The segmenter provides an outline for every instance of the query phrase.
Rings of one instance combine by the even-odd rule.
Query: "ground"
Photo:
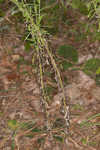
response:
[[[62,71],[61,75],[64,82],[64,88],[66,96],[69,100],[68,103],[70,107],[70,126],[69,131],[66,136],[64,132],[64,121],[60,112],[60,104],[62,96],[62,92],[58,92],[56,87],[56,83],[52,81],[51,77],[45,77],[45,80],[49,85],[47,89],[48,95],[50,99],[49,103],[50,107],[48,111],[50,115],[50,121],[52,124],[52,131],[46,131],[45,120],[45,114],[42,107],[41,102],[41,97],[40,88],[38,84],[38,78],[36,74],[34,66],[32,64],[32,56],[34,52],[33,47],[27,48],[28,44],[27,44],[22,40],[23,34],[25,31],[25,25],[22,23],[14,23],[15,20],[11,21],[9,15],[5,17],[4,21],[0,25],[2,30],[0,30],[0,150],[48,150],[68,150],[66,149],[75,150],[99,150],[100,148],[100,93],[100,88],[96,81],[96,72],[98,68],[91,74],[87,75],[86,68],[82,70],[83,64],[89,59],[93,58],[100,59],[100,52],[96,50],[100,48],[100,40],[92,40],[90,35],[86,35],[86,37],[81,37],[85,34],[84,28],[77,31],[79,27],[78,24],[82,20],[85,24],[87,20],[85,16],[78,14],[75,19],[75,13],[69,11],[66,15],[66,21],[70,21],[66,25],[61,22],[59,24],[59,30],[47,40],[51,47],[55,55],[58,55],[57,51],[61,45],[70,45],[77,49],[78,57],[78,62],[73,66],[66,69]],[[62,68],[62,61],[66,61],[59,55],[57,63],[61,70]]]

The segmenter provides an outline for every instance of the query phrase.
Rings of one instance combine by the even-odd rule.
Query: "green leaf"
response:
[[[41,132],[41,129],[37,128],[35,128],[30,131],[32,132]]]
[[[83,138],[81,140],[82,144],[86,145],[87,143],[87,139]]]
[[[30,51],[31,46],[31,42],[29,41],[28,40],[25,44],[25,49],[26,51]]]
[[[96,75],[100,75],[100,66],[96,71]]]
[[[8,123],[8,127],[12,130],[16,130],[19,126],[20,124],[15,120],[9,120]]]
[[[73,62],[77,62],[78,60],[78,55],[77,51],[73,46],[69,45],[61,45],[58,50],[58,55]]]

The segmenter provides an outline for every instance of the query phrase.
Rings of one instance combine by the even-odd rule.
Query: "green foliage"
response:
[[[96,24],[96,32],[98,31],[100,31],[100,0],[87,0],[89,1],[81,0],[71,0],[73,1],[68,0],[70,1],[68,5],[72,6],[71,7],[84,15],[85,15],[89,18],[89,22],[85,23],[87,24],[91,24],[91,20],[92,21],[92,25],[95,24]],[[93,33],[94,35],[95,33],[95,32]]]
[[[59,142],[63,142],[63,137],[56,135],[52,136]]]
[[[96,82],[97,85],[100,85],[100,59],[96,58],[91,58],[93,59],[88,60],[84,65],[83,71],[87,74],[94,78]]]
[[[91,74],[95,73],[96,75],[96,71],[98,74],[98,70],[100,67],[100,59],[96,58],[91,58],[93,59],[90,59],[86,62],[84,66],[84,70],[86,73],[91,75]]]
[[[64,71],[67,70],[75,64],[78,60],[78,55],[77,51],[73,46],[69,45],[61,45],[58,50],[58,54],[61,58],[62,56],[62,61],[59,62],[60,66],[60,68],[64,70]]]
[[[12,139],[11,148],[11,150],[15,150],[15,141],[16,140]]]
[[[51,5],[51,2],[47,4],[48,8],[47,6],[43,11],[44,15],[44,17],[42,21],[42,26],[44,26],[47,31],[51,34],[54,34],[58,32],[59,30],[59,23],[58,23],[62,16],[62,13],[60,13],[64,11],[63,10],[59,5],[58,3],[52,4],[54,3],[53,1]]]
[[[98,117],[100,117],[100,113],[96,114],[88,118],[88,119],[84,121],[79,125],[82,127],[85,125],[87,125],[88,121],[90,121]]]
[[[82,138],[81,141],[83,145],[87,145],[87,139],[86,138]]]
[[[97,145],[97,141],[91,141],[87,144],[91,146],[96,146]]]
[[[92,21],[94,18],[95,22],[97,22],[98,25],[99,26],[96,28],[100,30],[100,1],[98,0],[91,0],[87,2],[88,12],[88,16]]]
[[[26,41],[25,44],[25,51],[30,51],[31,46],[31,42],[30,41]]]
[[[8,123],[8,127],[12,130],[16,130],[19,126],[20,124],[15,120],[9,120]]]
[[[66,59],[67,60],[74,62],[74,63],[78,61],[78,55],[77,51],[73,46],[69,45],[61,45],[58,50],[58,55]],[[69,65],[71,65],[70,63]]]
[[[73,107],[74,110],[78,110],[83,111],[84,110],[83,106],[82,106],[79,104],[74,104]]]
[[[86,3],[80,0],[72,0],[72,4],[71,2],[72,8],[77,9],[81,12],[80,13],[84,14],[85,15],[89,14],[88,13],[88,9],[86,4],[84,4]]]
[[[94,41],[95,40],[99,40],[100,42],[100,31],[95,31],[93,34]]]
[[[98,117],[100,117],[100,113],[98,113],[90,117],[86,120],[81,123],[80,126],[81,127],[86,126],[90,126],[99,125],[100,127],[100,122],[96,123],[89,122],[92,120]]]
[[[100,74],[96,74],[96,76],[95,80],[97,85],[100,86]]]
[[[24,123],[20,123],[20,128],[25,129],[29,129],[33,128],[33,127],[35,124],[35,122],[22,122]]]
[[[96,75],[100,75],[100,66],[96,71]]]
[[[0,10],[0,18],[5,16],[5,12],[1,9]]]
[[[6,0],[0,0],[0,3],[2,3]]]
[[[41,132],[41,129],[37,128],[35,128],[30,131],[32,132]]]
[[[65,61],[62,61],[61,63],[61,67],[62,66],[64,71],[68,69],[73,66],[73,64],[69,62]]]

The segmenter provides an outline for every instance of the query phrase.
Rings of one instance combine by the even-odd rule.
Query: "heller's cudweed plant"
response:
[[[53,68],[55,72],[55,78],[59,86],[58,88],[63,91],[63,106],[64,118],[66,121],[66,128],[68,132],[69,122],[69,107],[66,103],[66,100],[64,92],[63,84],[61,78],[60,73],[58,69],[55,61],[48,45],[46,38],[45,38],[48,33],[44,30],[41,27],[41,23],[43,16],[41,13],[42,9],[41,8],[41,0],[34,0],[33,3],[26,3],[26,1],[24,0],[18,1],[20,0],[11,0],[18,8],[22,13],[26,23],[27,23],[27,28],[29,33],[26,39],[31,41],[32,42],[33,42],[34,47],[36,51],[35,54],[36,54],[36,58],[33,57],[33,61],[36,60],[38,60],[39,71],[38,74],[39,75],[42,98],[42,104],[46,115],[47,125],[47,129],[51,129],[51,126],[49,122],[49,115],[47,109],[48,107],[47,96],[45,92],[45,86],[43,81],[44,67],[43,68],[44,64],[45,63],[49,61],[48,58],[49,58]],[[31,34],[31,40],[29,37]]]

